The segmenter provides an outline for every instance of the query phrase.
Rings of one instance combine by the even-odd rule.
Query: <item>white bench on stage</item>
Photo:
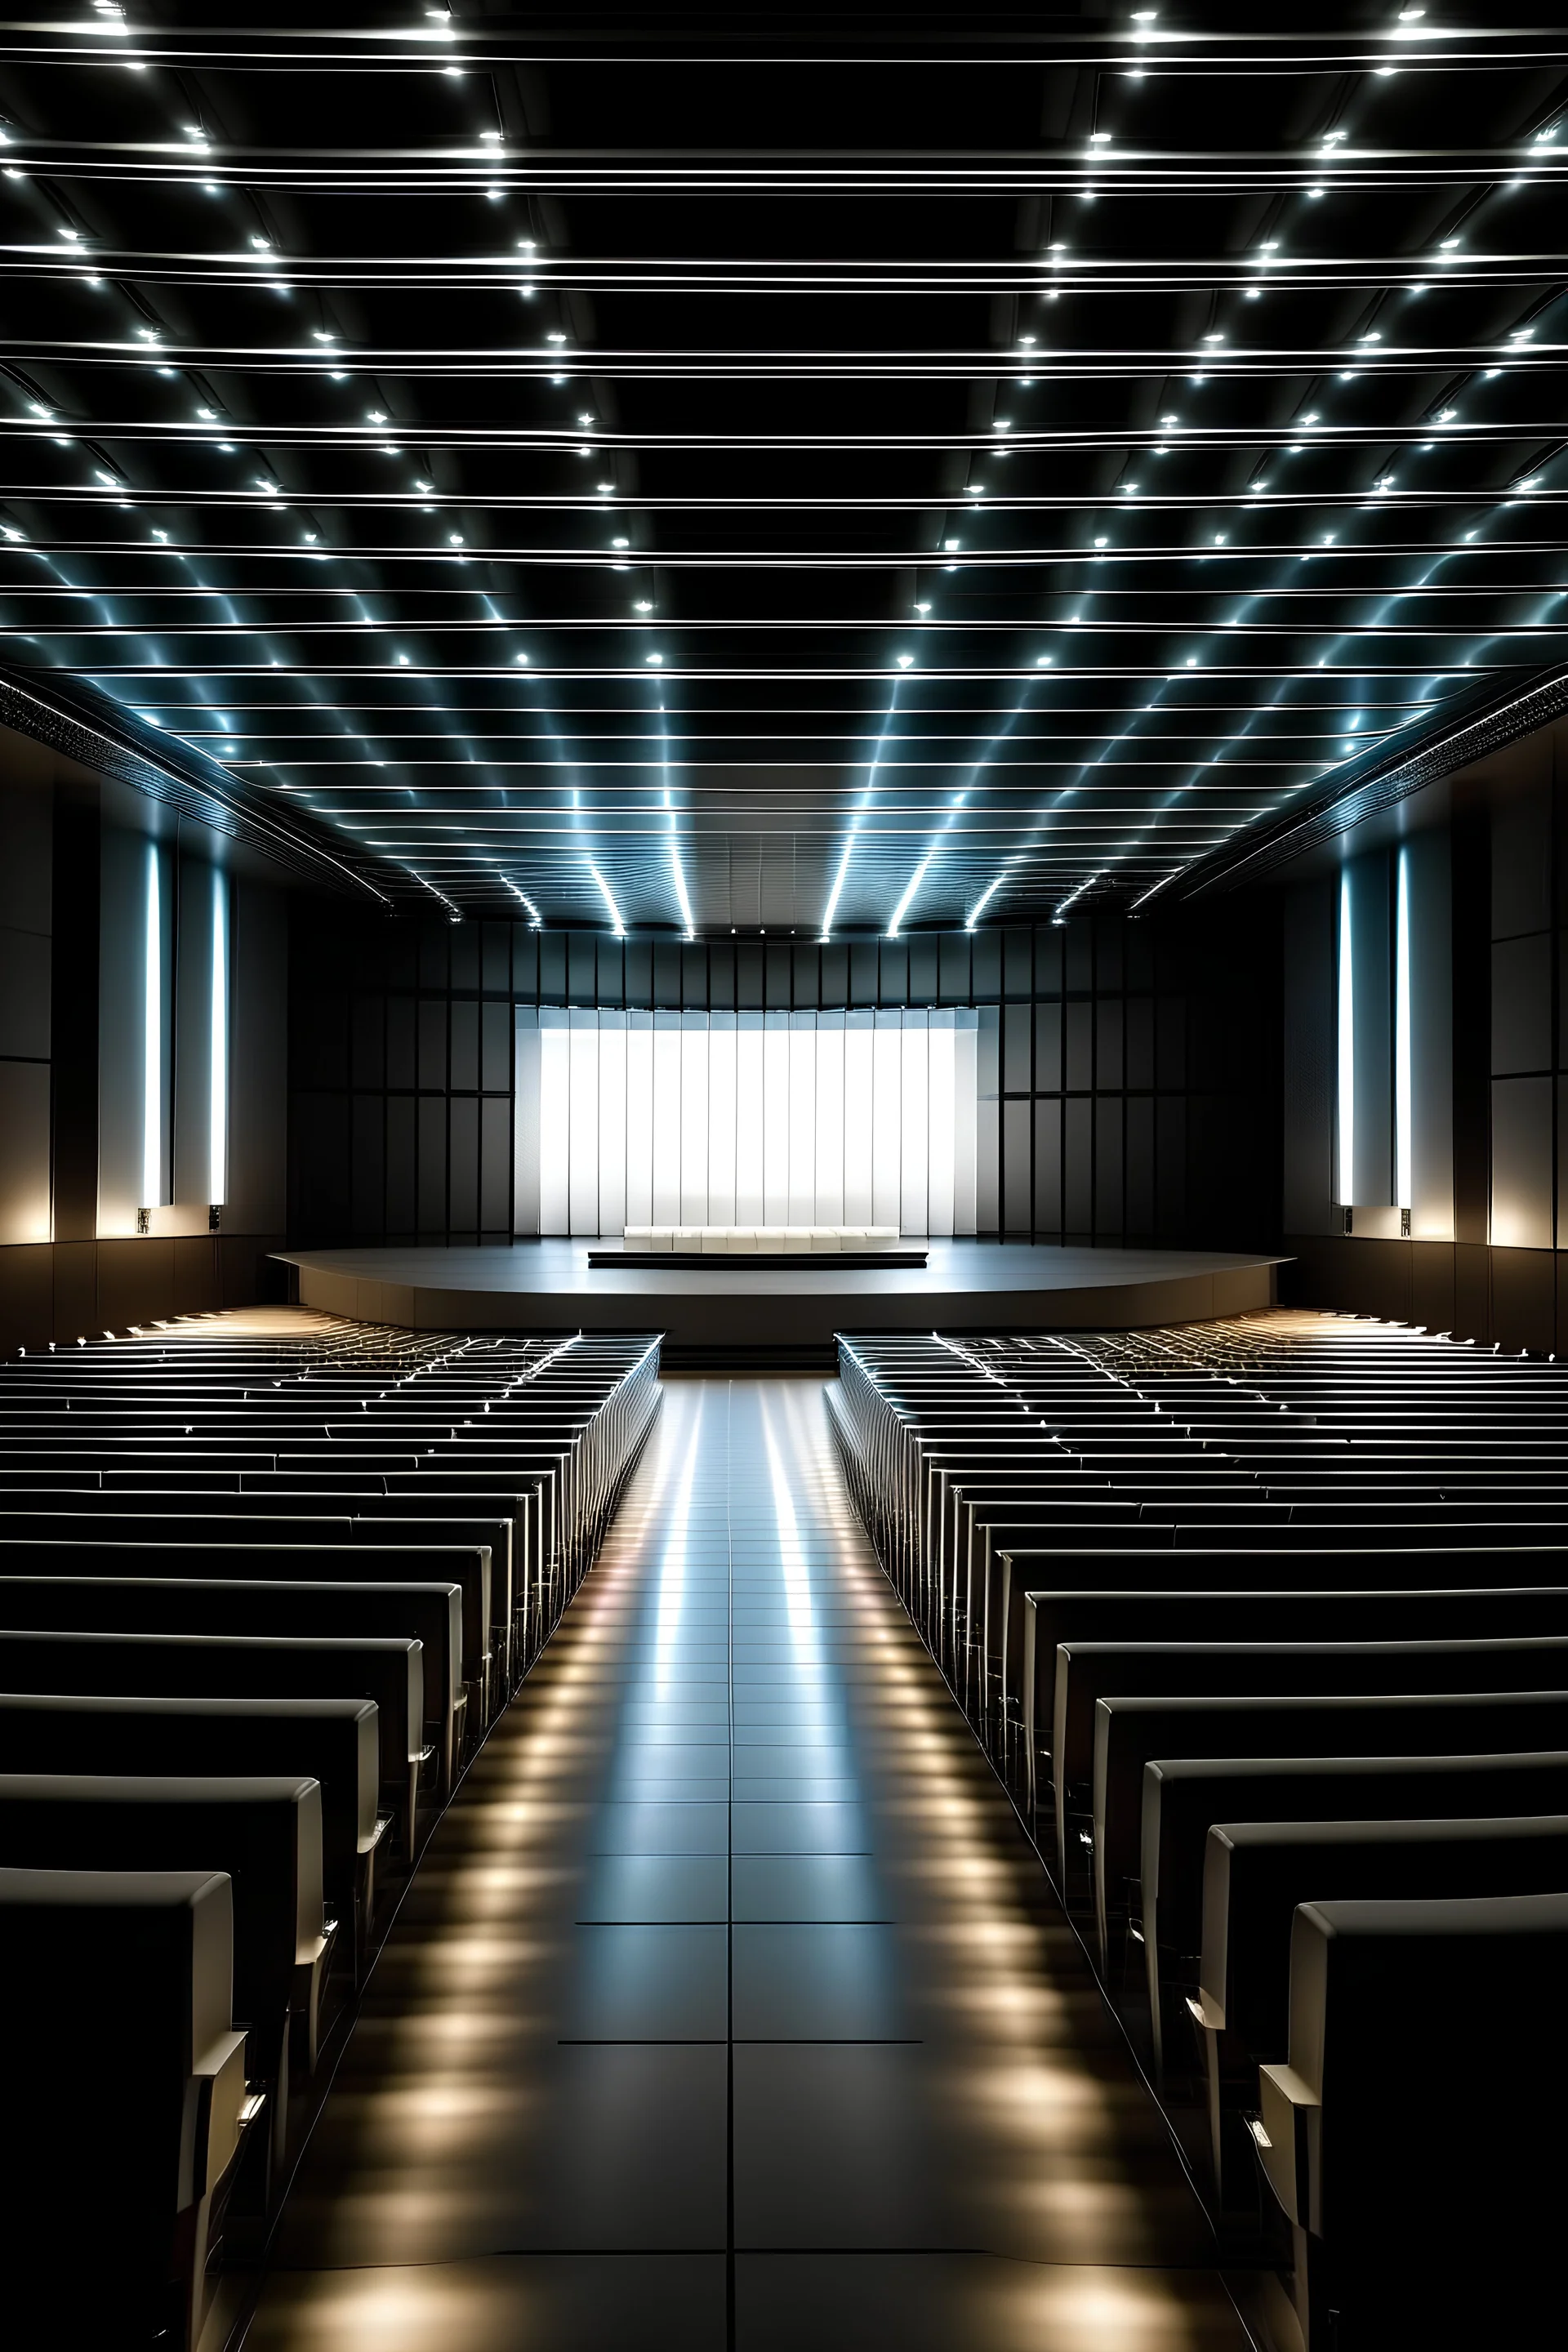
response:
[[[627,1253],[773,1255],[861,1252],[899,1248],[902,1237],[898,1227],[797,1226],[653,1225],[626,1227],[623,1245]]]
[[[589,1246],[588,1265],[672,1273],[694,1268],[736,1276],[798,1268],[803,1260],[811,1259],[822,1274],[856,1269],[925,1268],[929,1262],[925,1236],[906,1240],[896,1227],[816,1225],[627,1225],[620,1241]]]

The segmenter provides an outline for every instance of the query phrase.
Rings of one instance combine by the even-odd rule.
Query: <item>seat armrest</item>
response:
[[[314,1942],[314,1946],[298,1951],[294,1969],[290,2007],[294,2029],[296,2055],[307,2074],[314,2072],[319,2050],[320,2022],[322,1992],[337,1934],[335,1920]]]
[[[1321,2101],[1312,2086],[1289,2064],[1269,2063],[1259,2066],[1260,2134],[1254,2135],[1265,2172],[1287,2217],[1300,2227],[1320,2232]]]
[[[246,2095],[245,2059],[246,2035],[231,2032],[219,2035],[195,2061],[187,2084],[182,2133],[179,2201],[181,2210],[211,2193],[237,2152],[241,2135],[241,2113]]]
[[[1187,1997],[1186,2005],[1196,2024],[1205,2031],[1220,2032],[1225,2030],[1226,2019],[1223,2003],[1200,1984],[1195,1994]]]

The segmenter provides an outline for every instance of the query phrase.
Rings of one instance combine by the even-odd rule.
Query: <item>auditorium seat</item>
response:
[[[1312,1901],[1296,1910],[1291,1932],[1288,2057],[1260,2068],[1257,2139],[1263,2169],[1290,2232],[1290,2284],[1306,2352],[1414,2342],[1457,2345],[1488,2341],[1502,2315],[1549,2314],[1558,2294],[1562,2171],[1554,2126],[1568,2095],[1568,2041],[1561,2031],[1562,1989],[1568,1965],[1568,1893],[1506,1896]]]
[[[1436,1695],[1428,1692],[1180,1697],[1101,1697],[1097,1707],[1091,1831],[1095,1920],[1101,1966],[1111,1965],[1112,1934],[1136,1911],[1136,1874],[1141,1862],[1143,1768],[1152,1759],[1171,1755],[1391,1755],[1568,1748],[1568,1691],[1516,1687]]]
[[[427,1497],[403,1507],[382,1496],[352,1497],[353,1513],[330,1517],[320,1496],[271,1493],[245,1507],[194,1479],[190,1484],[126,1493],[98,1488],[0,1487],[0,1570],[8,1543],[149,1544],[227,1548],[237,1546],[387,1552],[394,1571],[412,1563],[405,1556],[424,1547],[439,1555],[420,1571],[459,1583],[463,1590],[465,1675],[482,1682],[472,1701],[472,1722],[482,1726],[510,1693],[513,1521],[510,1510],[505,1517],[458,1517],[454,1503]],[[340,1577],[372,1572],[356,1560],[340,1565]]]
[[[1255,2105],[1258,2064],[1287,2060],[1292,1921],[1299,1904],[1352,1898],[1470,1897],[1559,1893],[1568,1888],[1568,1813],[1521,1816],[1226,1822],[1210,1827],[1203,1883],[1203,1938],[1197,1992],[1190,2009],[1203,2038],[1216,2200],[1224,2210],[1233,2166],[1229,2144],[1243,2109]],[[1243,2148],[1246,2179],[1253,2180],[1252,2142]]]
[[[265,2244],[278,2194],[310,2127],[401,1888],[471,1760],[588,1567],[659,1402],[658,1340],[648,1336],[477,1339],[326,1322],[261,1337],[217,1318],[21,1359],[0,1376],[0,1874],[39,1927],[6,1926],[13,2019],[26,1975],[58,1969],[59,2007],[35,2002],[45,2059],[25,2084],[27,2128],[71,2143],[39,2242],[68,2245],[68,2214],[96,2255],[99,2194],[132,2168],[146,2195],[124,2200],[127,2340],[195,2340],[217,2197],[250,2260]],[[143,1990],[135,1952],[137,1905],[196,1907],[196,1972]],[[143,2006],[153,2032],[178,1998],[197,2015],[184,2071],[121,2063]],[[237,2171],[240,2119],[254,2111],[268,2118]],[[171,2258],[183,2282],[177,2310],[162,2292]],[[182,2111],[189,2179],[176,2200]],[[174,2172],[156,2136],[174,2116]]]
[[[7,2145],[5,2218],[18,2321],[65,2342],[98,2341],[110,2325],[127,2345],[160,2341],[194,2352],[207,2299],[206,2269],[216,2212],[231,2184],[244,2137],[261,2103],[246,2086],[246,2037],[233,2023],[233,1914],[229,1877],[211,1871],[80,1871],[0,1866],[0,2001],[8,2022],[4,2130]],[[106,2283],[112,2291],[112,2320],[97,2301]]]
[[[153,1562],[171,1570],[178,1563],[174,1549],[93,1547],[76,1549],[83,1574],[0,1572],[0,1631],[55,1631],[69,1625],[82,1632],[408,1639],[421,1661],[417,1694],[412,1700],[409,1754],[419,1756],[429,1801],[441,1802],[449,1794],[458,1765],[464,1693],[459,1675],[461,1593],[451,1584],[253,1580],[243,1572],[253,1565],[285,1566],[287,1555],[202,1552],[198,1574],[125,1575],[102,1572],[110,1563]],[[39,1557],[35,1547],[0,1548],[0,1560]],[[66,1554],[49,1546],[52,1563],[64,1568]]]
[[[374,1702],[353,1698],[153,1697],[8,1692],[0,1696],[0,1774],[181,1776],[198,1785],[206,1778],[300,1776],[314,1780],[321,1791],[321,1863],[325,1903],[334,1927],[349,1929],[344,1957],[352,1980],[363,1975],[375,1915],[375,1862],[388,1818],[377,1810],[380,1778],[378,1714]]]
[[[237,1698],[351,1697],[374,1700],[377,1709],[382,1806],[394,1819],[395,1835],[405,1861],[417,1847],[421,1779],[430,1760],[420,1743],[425,1677],[419,1643],[398,1639],[37,1631],[0,1632],[0,1690],[129,1696],[142,1696]]]
[[[1209,1828],[1226,1821],[1358,1820],[1552,1814],[1568,1810],[1568,1751],[1523,1749],[1390,1756],[1333,1755],[1154,1758],[1144,1767],[1139,1896],[1155,2063],[1163,2066],[1164,2021],[1197,1990],[1203,1931],[1203,1885]]]
[[[225,1873],[232,1884],[233,2015],[246,2033],[246,2080],[267,2094],[270,2127],[262,2138],[277,2168],[286,2157],[291,2075],[313,2071],[318,2049],[322,1987],[331,1944],[324,1911],[321,1791],[315,1780],[283,1778],[214,1779],[0,1773],[0,1853],[7,1866],[74,1872],[200,1870]]]
[[[1280,1590],[1031,1591],[1026,1597],[1023,1676],[1023,1727],[1027,1801],[1037,1803],[1042,1776],[1053,1796],[1058,1759],[1065,1752],[1057,1713],[1060,1673],[1059,1644],[1131,1638],[1157,1642],[1289,1640],[1452,1639],[1469,1628],[1487,1635],[1568,1633],[1568,1586],[1468,1587],[1440,1588]],[[1041,1726],[1050,1730],[1049,1746],[1041,1744]]]
[[[1341,1831],[1288,1826],[1342,1822],[1357,1895],[1444,1887],[1420,1876],[1442,1839],[1424,1829],[1404,1843],[1376,1822],[1448,1822],[1445,1856],[1477,1889],[1568,1889],[1557,1831],[1466,1827],[1568,1813],[1568,1484],[1561,1467],[1568,1366],[1481,1354],[1426,1332],[1329,1316],[1271,1312],[1168,1328],[1036,1334],[844,1333],[829,1417],[848,1489],[886,1570],[1016,1804],[1122,2027],[1149,2068],[1176,2138],[1243,2267],[1275,2255],[1288,2286],[1297,2274],[1292,2248],[1259,2231],[1255,2142],[1234,2120],[1250,2107],[1246,2067],[1281,2051],[1245,2039],[1226,2003],[1261,2036],[1236,1986],[1216,1989],[1205,1950],[1205,1858],[1226,1824],[1234,1827],[1240,1942],[1249,1953],[1254,1852],[1334,1861]],[[1258,1903],[1277,1957],[1287,1901],[1333,1896],[1279,1859],[1279,1894]],[[1248,1964],[1247,1991],[1278,2023],[1283,1976]],[[1329,2335],[1320,2297],[1310,2343],[1395,2340]]]
[[[1116,1730],[1100,1715],[1100,1703],[1121,1695],[1150,1699],[1169,1695],[1207,1698],[1271,1695],[1326,1697],[1338,1693],[1382,1694],[1542,1690],[1568,1687],[1568,1635],[1542,1634],[1482,1640],[1246,1643],[1072,1642],[1058,1647],[1054,1718],[1058,1853],[1066,1864],[1068,1819],[1088,1810],[1112,1817],[1111,1835],[1141,1820],[1141,1776],[1132,1791],[1137,1804],[1124,1810]]]

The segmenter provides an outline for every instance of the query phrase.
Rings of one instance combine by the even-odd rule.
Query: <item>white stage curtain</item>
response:
[[[545,1008],[518,1017],[516,1230],[551,1234],[617,1234],[629,1224],[895,1224],[907,1234],[972,1234],[976,1231],[977,1013],[963,1008],[775,1013],[605,1012]]]

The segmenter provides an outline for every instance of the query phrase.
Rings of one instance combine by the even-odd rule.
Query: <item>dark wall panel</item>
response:
[[[388,1237],[412,1235],[416,1229],[416,1097],[410,1095],[388,1096],[385,1104],[385,1224]],[[310,1227],[301,1220],[302,1237],[310,1235]]]
[[[1002,1081],[1005,1093],[1026,1095],[1031,1093],[1033,1005],[1026,1002],[1006,1003],[1002,1009]]]
[[[291,971],[296,1039],[293,1223],[300,1241],[510,1236],[513,1019],[516,1003],[759,1011],[951,1003],[1000,1007],[994,1051],[983,1055],[981,1127],[995,1133],[997,1178],[992,1229],[1053,1239],[1272,1245],[1278,1232],[1278,947],[1274,914],[1264,908],[1134,925],[1103,919],[1000,932],[913,933],[896,940],[614,940],[596,933],[538,935],[526,926],[390,923],[325,934],[313,907],[295,924]],[[1188,1072],[1205,1077],[1203,1109],[1189,1117]]]
[[[1035,1060],[1034,1088],[1037,1093],[1055,1095],[1060,1093],[1063,1085],[1062,1020],[1063,1008],[1059,1001],[1045,1001],[1035,1007]]]
[[[1064,1136],[1063,1217],[1065,1235],[1079,1242],[1090,1238],[1093,1215],[1093,1098],[1080,1096],[1066,1097],[1063,1105]]]
[[[1004,1101],[1002,1131],[1003,1150],[1003,1230],[1027,1236],[1033,1230],[1032,1133],[1032,1104],[1026,1097]]]
[[[479,1207],[479,1102],[476,1094],[453,1095],[449,1106],[449,1223],[454,1233],[461,1233],[477,1240],[480,1228]]]
[[[1154,1102],[1151,1096],[1129,1094],[1125,1100],[1124,1123],[1125,1237],[1130,1241],[1151,1239],[1155,1230],[1155,1202]]]
[[[453,998],[449,1012],[450,1087],[454,1095],[477,1093],[479,1083],[479,1007],[476,1000]]]
[[[1498,941],[1492,948],[1491,1006],[1491,1068],[1494,1076],[1550,1069],[1552,1062],[1552,940],[1550,931]]]
[[[1037,1099],[1034,1106],[1035,1126],[1034,1158],[1035,1187],[1035,1229],[1041,1234],[1058,1234],[1063,1229],[1061,1150],[1062,1146],[1062,1107],[1058,1098]]]
[[[1123,1099],[1121,1096],[1100,1094],[1095,1099],[1095,1232],[1097,1239],[1121,1239],[1124,1223]]]
[[[444,1235],[449,1225],[447,1183],[448,1101],[443,1097],[421,1094],[416,1102],[417,1160],[417,1230],[423,1239]]]
[[[351,1168],[352,1227],[355,1239],[374,1240],[380,1231],[384,1217],[385,1102],[376,1095],[365,1094],[352,1098]]]
[[[491,1234],[507,1230],[510,1225],[512,1200],[512,1118],[510,1098],[490,1095],[480,1102],[480,1177],[479,1227],[482,1234]]]
[[[1491,1241],[1510,1247],[1550,1248],[1553,1243],[1552,1078],[1543,1076],[1497,1080],[1491,1089]]]

